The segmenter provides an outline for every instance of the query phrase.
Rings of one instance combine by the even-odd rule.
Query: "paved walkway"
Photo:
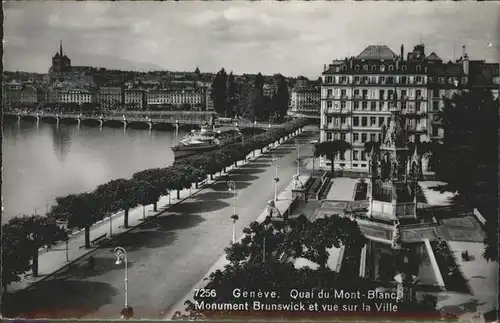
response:
[[[498,262],[488,262],[482,258],[482,254],[484,247],[483,243],[449,241],[448,244],[453,254],[463,276],[467,282],[472,295],[453,293],[445,293],[439,297],[438,307],[450,312],[457,313],[464,317],[468,317],[477,312],[483,314],[492,310],[497,306],[498,284]],[[461,259],[461,251],[468,250],[471,260],[466,262]]]
[[[180,301],[167,312],[164,319],[169,320],[173,318],[174,314],[178,311],[185,314],[185,301],[191,300],[192,302],[195,289],[202,289],[207,284],[207,280],[211,273],[215,272],[217,270],[223,270],[225,266],[230,263],[226,258],[226,254],[223,254],[203,277]],[[276,206],[282,215],[286,210],[288,210],[292,202],[292,190],[295,185],[291,182],[285,189],[285,190],[278,195],[278,199],[276,205]],[[268,214],[266,210],[260,214],[260,216],[254,221],[260,222],[264,221]],[[301,175],[299,179],[301,182],[305,183],[310,176],[305,175]],[[237,240],[238,242],[242,240],[245,236],[243,233]]]
[[[330,190],[327,195],[326,200],[345,201],[352,201],[354,192],[356,186],[357,180],[355,179],[344,177],[333,178],[333,184]]]
[[[272,181],[275,171],[271,161],[273,155],[279,157],[279,177],[283,179],[279,184],[279,190],[285,189],[296,169],[294,142],[290,140],[270,153],[266,153],[250,164],[240,167],[232,172],[227,177],[206,186],[197,193],[171,208],[159,216],[115,239],[111,244],[97,250],[92,255],[96,260],[96,270],[91,272],[85,270],[86,258],[80,260],[44,281],[32,287],[29,292],[21,291],[8,299],[14,315],[25,317],[109,319],[118,318],[125,299],[124,284],[124,267],[116,265],[113,250],[115,246],[124,247],[128,253],[128,294],[129,304],[134,307],[135,318],[154,319],[163,318],[170,308],[179,302],[206,273],[224,253],[224,249],[230,243],[232,232],[230,217],[233,212],[233,195],[228,193],[226,180],[235,180],[238,191],[236,205],[239,218],[236,224],[236,229],[239,234],[266,209],[266,201],[274,197],[274,186]],[[300,156],[310,156],[312,151],[311,147],[303,147]]]
[[[126,229],[123,226],[123,211],[98,222],[91,228],[90,237],[91,240],[104,234],[108,234],[109,238],[110,233],[114,236],[129,231],[133,228],[143,223],[145,218],[157,215],[167,210],[173,205],[180,203],[195,193],[199,192],[203,187],[211,184],[225,176],[235,168],[234,164],[226,169],[227,173],[221,173],[212,180],[207,180],[205,185],[200,185],[198,189],[193,188],[180,191],[180,199],[177,199],[177,194],[175,190],[171,196],[162,196],[157,205],[157,212],[153,212],[153,206],[140,207],[130,210],[129,215],[129,224],[130,228]],[[97,248],[87,249],[83,248],[85,239],[83,230],[73,233],[70,238],[67,250],[65,242],[53,247],[48,251],[44,248],[40,249],[39,254],[39,277],[34,277],[28,274],[19,282],[10,284],[8,287],[9,292],[20,290],[28,287],[33,284],[42,280],[49,275],[68,265],[69,263],[78,259],[95,250]],[[239,166],[245,165],[261,156],[260,150],[256,150],[254,158],[254,153],[249,153],[247,162],[239,162]]]

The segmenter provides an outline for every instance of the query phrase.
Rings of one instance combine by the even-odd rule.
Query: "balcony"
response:
[[[344,123],[329,123],[331,124],[327,124],[325,128],[329,130],[332,130],[345,131],[349,130],[352,127],[348,124]]]
[[[349,114],[350,112],[350,110],[346,108],[332,107],[333,108],[328,108],[325,110],[325,114]]]
[[[409,126],[408,129],[409,132],[426,132],[427,130],[427,126],[425,125],[419,125],[415,126]]]
[[[341,99],[343,100],[347,100],[348,98],[348,96],[346,95],[341,95]]]

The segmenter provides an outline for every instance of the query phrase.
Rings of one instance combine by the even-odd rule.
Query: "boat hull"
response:
[[[215,146],[195,147],[191,147],[187,146],[183,147],[173,147],[172,149],[174,153],[175,160],[177,160],[190,156],[202,153],[208,152],[219,149],[220,147],[221,146],[213,145]]]

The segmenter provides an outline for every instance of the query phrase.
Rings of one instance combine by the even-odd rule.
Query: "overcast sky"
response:
[[[284,2],[121,2],[27,1],[22,2],[5,2],[4,7],[4,69],[46,73],[51,63],[51,57],[57,50],[62,39],[65,52],[72,60],[72,65],[88,65],[135,70],[161,69],[193,71],[197,65],[203,71],[214,72],[223,67],[236,73],[258,73],[271,74],[279,72],[288,76],[303,75],[316,78],[322,71],[323,64],[349,55],[356,56],[369,44],[386,44],[398,54],[401,43],[407,52],[422,39],[426,46],[427,53],[434,51],[445,60],[453,59],[455,38],[456,57],[460,56],[464,43],[471,59],[483,59],[493,62],[499,61],[500,49],[500,2]]]

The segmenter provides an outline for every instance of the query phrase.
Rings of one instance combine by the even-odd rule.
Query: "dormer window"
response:
[[[347,66],[346,65],[342,65],[342,71],[345,72],[347,71]]]
[[[389,65],[388,69],[389,71],[393,71],[394,68],[393,65]]]
[[[421,72],[421,66],[419,65],[416,66],[416,71],[419,72]]]
[[[385,71],[385,65],[381,64],[380,67],[380,71],[383,72]]]
[[[372,65],[372,70],[373,72],[377,71],[377,66],[376,65]]]
[[[402,67],[402,71],[405,72],[407,71],[407,66],[405,65],[403,66]]]
[[[364,71],[368,71],[368,65],[363,65],[363,69]]]
[[[355,70],[357,73],[360,69],[360,66],[358,65],[355,66]]]

